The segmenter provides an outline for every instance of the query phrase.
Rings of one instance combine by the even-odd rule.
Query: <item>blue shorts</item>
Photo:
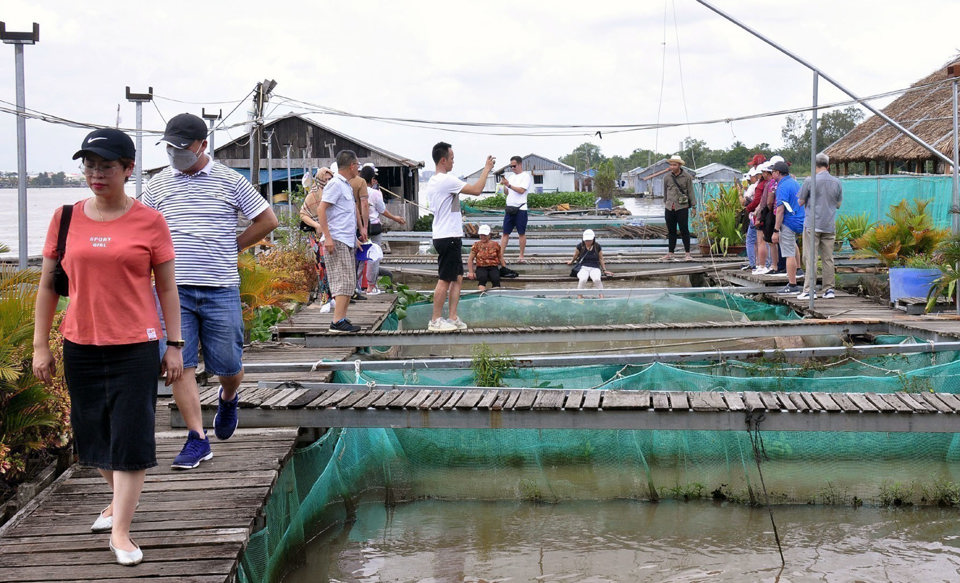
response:
[[[514,215],[505,214],[503,223],[502,232],[503,235],[510,235],[515,227],[519,235],[525,235],[525,232],[528,220],[528,212],[525,210],[520,210]]]
[[[242,372],[242,353],[244,333],[239,292],[239,287],[178,286],[181,311],[181,331],[185,344],[182,353],[185,368],[194,368],[198,365],[200,345],[202,347],[206,372],[219,376],[233,376]]]

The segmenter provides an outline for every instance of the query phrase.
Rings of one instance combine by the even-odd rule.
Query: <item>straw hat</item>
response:
[[[684,161],[680,156],[675,154],[668,159],[668,163],[677,163],[681,165],[681,166],[686,165]]]

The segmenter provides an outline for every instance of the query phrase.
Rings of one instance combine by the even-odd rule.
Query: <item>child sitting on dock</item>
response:
[[[481,239],[472,245],[468,260],[468,279],[478,279],[478,289],[482,292],[486,291],[487,282],[491,282],[491,287],[500,287],[500,266],[506,266],[503,254],[503,249],[498,242],[491,239],[491,227],[487,225],[480,225],[478,232]]]
[[[583,231],[582,240],[577,246],[573,258],[566,264],[575,265],[574,270],[579,281],[577,289],[584,289],[588,278],[594,282],[594,287],[598,289],[604,289],[601,280],[601,273],[609,276],[613,274],[606,269],[601,247],[595,240],[595,233],[591,228]]]

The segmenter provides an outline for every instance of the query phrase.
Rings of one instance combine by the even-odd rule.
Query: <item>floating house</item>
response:
[[[533,179],[532,192],[540,193],[547,192],[571,192],[575,190],[576,184],[576,171],[574,167],[532,153],[523,156],[523,171],[531,172]],[[500,168],[495,168],[488,177],[484,187],[484,192],[494,192],[501,178],[511,176],[512,172],[508,162]],[[475,182],[483,171],[480,169],[462,178],[469,183]]]
[[[268,138],[272,147],[262,143],[260,147],[259,176],[252,181],[266,195],[270,189],[275,194],[288,189],[288,178],[296,186],[305,173],[334,163],[337,152],[346,149],[354,150],[361,164],[369,162],[374,164],[378,170],[377,179],[382,187],[410,202],[417,201],[420,169],[424,166],[422,162],[390,152],[298,115],[290,114],[268,122],[263,129],[264,143]],[[251,154],[248,134],[216,148],[214,159],[250,178]],[[410,225],[416,217],[415,206],[400,203],[390,207],[392,212],[405,217]]]
[[[867,175],[887,175],[901,172],[940,174],[952,173],[952,168],[925,148],[874,114],[826,149],[835,175],[848,175],[849,163],[863,163]],[[955,57],[942,67],[912,85],[906,92],[883,109],[883,113],[935,148],[941,153],[953,158],[954,138],[952,127],[953,80],[960,76],[960,57]]]
[[[710,163],[696,170],[694,180],[701,182],[706,182],[729,183],[739,180],[742,176],[742,172],[720,163]]]
[[[623,188],[632,188],[635,194],[656,197],[663,197],[663,177],[669,170],[669,165],[668,160],[664,158],[646,167],[638,167],[626,173],[626,186]],[[685,166],[682,169],[692,175],[696,175],[696,172]]]

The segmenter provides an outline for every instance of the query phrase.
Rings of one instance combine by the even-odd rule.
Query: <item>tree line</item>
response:
[[[761,153],[768,158],[775,154],[779,154],[792,163],[792,172],[802,174],[809,173],[812,127],[811,118],[803,113],[789,115],[781,129],[782,147],[774,148],[765,141],[750,147],[738,140],[725,149],[711,149],[705,141],[691,137],[684,140],[680,151],[665,153],[637,147],[629,156],[615,155],[609,158],[604,155],[598,145],[591,143],[583,143],[568,154],[560,157],[558,161],[571,166],[581,172],[591,168],[600,169],[602,164],[609,161],[617,175],[639,167],[645,167],[676,154],[680,155],[690,167],[697,168],[716,162],[744,171],[754,154]],[[857,106],[849,106],[843,109],[834,110],[818,116],[817,137],[817,150],[822,151],[831,144],[845,135],[864,119],[864,112]]]
[[[66,174],[61,171],[55,173],[41,172],[36,176],[28,178],[27,186],[32,188],[51,187],[59,187],[78,186],[83,184],[75,181],[68,180]],[[0,188],[18,188],[18,172],[0,172]]]

